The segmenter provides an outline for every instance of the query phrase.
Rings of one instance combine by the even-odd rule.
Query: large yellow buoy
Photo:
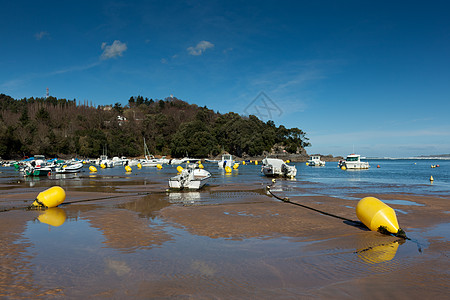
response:
[[[131,172],[132,170],[132,168],[128,165],[126,166],[125,167],[126,172]]]
[[[162,169],[163,168],[161,164],[157,164],[157,166],[155,166],[159,169]]]
[[[90,171],[93,172],[97,172],[97,168],[95,168],[95,167],[91,165],[89,168]]]
[[[56,207],[62,203],[64,202],[66,195],[64,189],[58,186],[54,186],[38,194],[36,200],[32,203],[31,207],[40,207],[49,208]]]
[[[60,226],[65,222],[66,218],[66,214],[64,209],[58,207],[54,207],[48,209],[44,211],[38,216],[38,220],[42,223],[43,223],[56,227]]]
[[[356,212],[358,219],[372,231],[378,231],[382,232],[387,231],[393,234],[398,235],[404,233],[399,227],[395,212],[393,209],[378,199],[374,197],[365,197],[359,201],[356,207]]]
[[[141,163],[138,163],[137,165],[138,169],[141,169],[142,167]]]
[[[232,171],[232,169],[228,166],[225,167],[225,172],[227,173],[231,173]]]
[[[183,170],[183,167],[179,166],[178,165],[177,170],[180,174]]]
[[[236,163],[233,165],[233,169],[238,169],[239,165],[240,164]]]

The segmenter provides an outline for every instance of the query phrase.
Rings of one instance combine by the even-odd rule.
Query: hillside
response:
[[[58,99],[53,97],[43,98],[26,98],[17,100],[0,93],[0,157],[8,159],[41,154],[51,157],[58,156],[97,157],[106,151],[109,156],[126,156],[133,157],[143,155],[143,143],[144,137],[150,151],[157,155],[170,155],[174,157],[182,157],[188,155],[194,157],[213,157],[224,151],[237,156],[256,156],[277,147],[287,153],[298,153],[310,145],[306,133],[297,128],[286,128],[282,125],[277,127],[272,121],[264,122],[252,115],[246,117],[232,112],[223,114],[174,98],[159,100],[148,99],[141,96],[131,97],[124,108],[119,102],[113,105],[93,107],[86,103],[77,105],[76,100]]]

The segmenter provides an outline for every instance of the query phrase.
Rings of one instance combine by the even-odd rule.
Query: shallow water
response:
[[[428,295],[441,296],[449,292],[446,280],[449,233],[449,222],[409,229],[414,241],[406,241],[355,228],[299,209],[293,210],[265,195],[264,187],[272,182],[259,174],[260,166],[246,165],[229,175],[215,165],[204,164],[214,178],[203,191],[166,193],[167,179],[176,174],[175,167],[135,169],[130,175],[120,168],[100,170],[95,174],[85,172],[75,175],[27,179],[11,168],[2,168],[0,175],[1,202],[10,200],[7,196],[15,195],[23,202],[27,201],[24,195],[35,195],[49,186],[61,185],[70,196],[78,193],[113,194],[121,197],[76,203],[45,211],[12,210],[0,213],[1,261],[0,296],[34,298],[65,297],[74,298],[197,298],[218,299],[330,297],[335,298],[378,298],[384,295],[405,296],[398,288],[409,289],[410,295],[420,296],[419,283],[429,284]],[[278,180],[273,190],[289,196],[325,196],[352,201],[359,200],[359,194],[409,194],[439,197],[450,192],[449,177],[450,162],[439,160],[440,168],[430,169],[431,161],[370,161],[372,169],[348,173],[337,168],[334,162],[323,168],[313,168],[297,163],[299,172],[296,180]],[[308,217],[313,227],[301,234],[278,223],[287,220],[301,224]],[[423,209],[423,204],[407,199],[390,199],[391,203],[413,212]],[[386,295],[369,289],[370,282],[375,286],[384,286]],[[411,272],[421,272],[423,276],[411,276]],[[397,285],[385,284],[386,277]],[[432,185],[428,180],[431,175],[436,179]]]

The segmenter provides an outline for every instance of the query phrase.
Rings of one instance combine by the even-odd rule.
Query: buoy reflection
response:
[[[40,216],[39,214],[38,219],[41,223],[43,223],[56,227],[60,226],[65,223],[66,217],[66,213],[64,209],[57,207],[53,207],[55,208],[50,208],[46,210],[40,212]]]
[[[404,240],[398,240],[391,243],[385,244],[380,245],[358,250],[356,252],[359,258],[364,262],[368,264],[377,264],[385,262],[392,260],[395,256],[398,249],[399,245],[404,243]]]

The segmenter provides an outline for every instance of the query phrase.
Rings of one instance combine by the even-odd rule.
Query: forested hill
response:
[[[0,93],[0,155],[3,159],[20,158],[26,155],[44,154],[49,157],[66,156],[88,157],[92,158],[99,157],[106,148],[108,156],[121,156],[136,157],[144,154],[143,145],[144,137],[151,153],[161,155],[201,157],[213,157],[225,151],[237,156],[249,155],[256,156],[275,147],[285,150],[290,153],[295,153],[310,145],[303,131],[297,128],[286,128],[281,125],[277,127],[272,121],[264,122],[252,115],[245,117],[235,113],[219,114],[205,107],[200,107],[175,98],[168,98],[164,100],[153,100],[141,96],[131,97],[125,107],[118,103],[108,106],[91,107],[87,103],[77,105],[76,100],[57,99],[53,97],[43,98],[26,98],[17,100]]]

